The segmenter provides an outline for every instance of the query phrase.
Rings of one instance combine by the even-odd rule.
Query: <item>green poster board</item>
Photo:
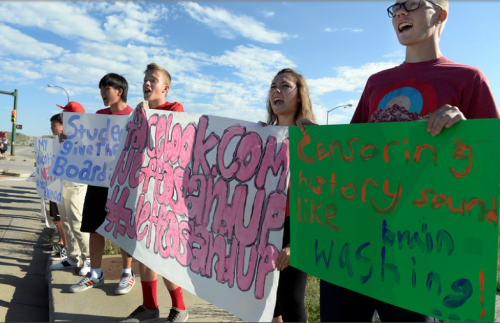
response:
[[[460,122],[434,138],[425,130],[426,122],[339,125],[306,127],[306,136],[296,127],[290,127],[291,194],[290,199],[291,235],[291,265],[326,281],[401,307],[448,321],[494,321],[498,243],[498,208],[500,164],[500,120],[469,120]]]

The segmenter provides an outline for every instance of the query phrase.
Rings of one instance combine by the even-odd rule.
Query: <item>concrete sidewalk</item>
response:
[[[49,320],[48,309],[48,291],[45,279],[46,256],[42,252],[42,245],[52,230],[45,227],[44,221],[40,215],[40,199],[37,195],[33,183],[28,183],[23,179],[11,177],[0,177],[0,322],[37,322]]]
[[[82,278],[76,269],[57,270],[53,271],[48,269],[50,264],[59,262],[49,260],[47,268],[47,279],[49,286],[49,313],[51,322],[71,321],[86,322],[116,322],[126,317],[142,303],[142,292],[140,278],[136,277],[136,284],[130,293],[123,295],[115,295],[114,291],[118,283],[121,272],[121,256],[105,256],[103,263],[103,272],[105,276],[105,283],[103,287],[94,288],[78,293],[69,293],[69,287],[79,282]],[[188,322],[224,322],[243,321],[237,317],[211,304],[184,290],[183,292],[185,304],[189,312]],[[161,278],[158,279],[158,302],[160,310],[160,321],[165,321],[169,313],[171,306],[170,296]],[[136,262],[133,266],[134,273],[139,271]]]

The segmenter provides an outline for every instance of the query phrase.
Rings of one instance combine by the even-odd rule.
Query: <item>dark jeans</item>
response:
[[[320,285],[320,314],[322,322],[372,322],[374,317],[375,310],[377,311],[382,322],[439,322],[435,318],[407,310],[372,298],[327,282],[321,280]]]
[[[307,283],[308,274],[303,272],[300,270],[290,266],[289,266],[280,272],[277,294],[276,304],[273,317],[277,317],[281,315],[284,322],[307,322],[307,315],[304,303],[305,291]],[[283,247],[286,247],[290,242],[290,221],[289,217],[286,217],[283,238]]]

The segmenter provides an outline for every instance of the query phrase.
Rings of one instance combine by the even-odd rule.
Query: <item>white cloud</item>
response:
[[[389,54],[383,55],[384,58],[404,58],[405,56],[405,52],[403,50],[399,50]]]
[[[363,32],[363,29],[355,28],[347,27],[342,28],[343,31],[348,31],[356,33],[361,32]]]
[[[239,71],[233,73],[242,79],[248,82],[253,82],[267,85],[271,83],[272,79],[279,70],[286,67],[295,67],[294,63],[280,52],[274,50],[270,50],[258,47],[252,45],[248,46],[241,46],[236,47],[235,51],[225,51],[224,55],[218,57],[214,57],[213,61],[220,65],[234,67]]]
[[[239,15],[233,14],[224,9],[216,7],[204,7],[192,2],[180,2],[180,6],[194,19],[207,25],[215,31],[219,36],[230,39],[235,39],[237,35],[257,41],[276,44],[282,43],[283,40],[289,37],[286,33],[269,30],[266,29],[264,24],[251,17],[244,15]]]
[[[52,44],[40,42],[33,38],[20,32],[19,30],[0,24],[0,55],[5,55],[12,54],[17,56],[26,57],[37,59],[44,59],[56,57],[67,51],[60,47]]]
[[[84,9],[76,4],[65,2],[41,2],[35,1],[29,2],[21,1],[17,2],[0,2],[0,21],[23,26],[37,27],[46,30],[48,30],[58,35],[69,38],[81,38],[102,41],[106,40],[106,36],[100,26],[100,22],[89,16]]]
[[[43,77],[43,75],[37,71],[39,71],[39,65],[31,61],[25,60],[20,60],[4,59],[0,61],[0,73],[5,73],[9,75],[15,74],[14,78],[19,79],[23,81],[30,81],[34,79],[38,79]],[[18,75],[21,78],[17,78]]]
[[[348,31],[356,33],[363,32],[363,29],[357,28],[345,27],[340,29],[327,27],[328,28],[325,28],[324,32],[336,32],[340,30],[341,31]]]
[[[83,39],[95,41],[124,41],[131,40],[147,44],[164,45],[163,37],[150,35],[157,32],[155,28],[155,22],[161,19],[165,20],[168,12],[167,8],[162,5],[146,5],[129,2],[117,2],[113,3],[99,2],[95,3],[77,2],[40,2],[36,1],[28,2],[8,2],[0,3],[0,21],[25,26],[36,27],[50,31],[65,38],[74,39]],[[90,16],[97,11],[100,15],[106,14],[105,22],[102,26],[100,21]]]
[[[102,11],[108,14],[113,13],[117,13],[106,17],[106,23],[104,23],[104,28],[107,35],[115,41],[136,40],[144,43],[158,45],[164,45],[163,37],[154,37],[147,34],[156,33],[155,26],[155,22],[161,19],[166,20],[168,9],[161,5],[152,5],[145,7],[132,2],[119,2],[111,3],[101,3]]]
[[[341,91],[354,91],[363,89],[369,77],[373,74],[386,69],[391,68],[400,64],[393,61],[387,62],[379,62],[366,64],[358,68],[348,67],[347,66],[334,68],[337,71],[338,77],[328,77],[317,79],[313,79],[307,80],[311,93],[317,95],[321,95],[328,92],[340,90]]]
[[[267,18],[274,17],[275,15],[275,13],[271,11],[262,11],[263,16]]]

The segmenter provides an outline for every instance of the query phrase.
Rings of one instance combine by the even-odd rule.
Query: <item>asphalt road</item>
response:
[[[35,156],[34,147],[24,146],[16,146],[15,149],[15,155],[19,157],[21,157],[34,158]],[[10,157],[10,152],[9,150],[6,154],[6,157]],[[10,145],[9,148],[10,150]]]
[[[10,149],[6,154],[6,159],[0,159],[0,171],[17,172],[31,172],[34,167],[35,156],[34,153],[34,147],[23,146],[19,146],[15,148],[15,156],[10,156]]]

